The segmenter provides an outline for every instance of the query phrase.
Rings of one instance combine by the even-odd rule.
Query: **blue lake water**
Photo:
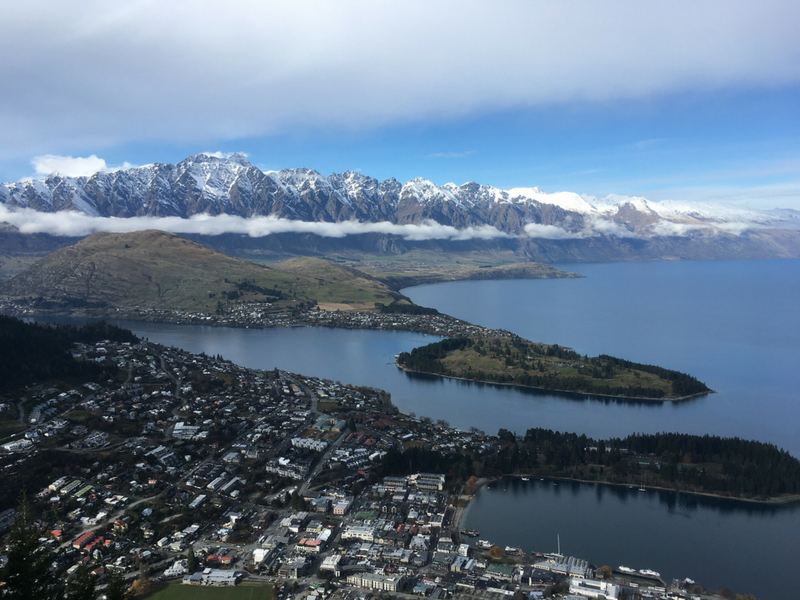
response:
[[[586,355],[606,354],[683,371],[698,377],[718,393],[683,403],[646,404],[642,403],[552,400],[550,395],[527,397],[527,410],[521,406],[515,393],[496,392],[491,395],[501,403],[485,413],[490,424],[498,423],[502,414],[519,434],[531,424],[597,436],[620,435],[630,432],[675,431],[745,437],[774,443],[800,457],[800,260],[759,261],[672,262],[577,265],[556,265],[587,276],[583,279],[458,282],[412,288],[403,291],[416,302],[485,326],[507,329],[531,340],[566,345]]]
[[[539,481],[523,482],[517,479],[500,482],[479,490],[462,521],[463,527],[480,530],[480,537],[502,546],[520,547],[527,552],[556,552],[559,535],[562,554],[582,557],[597,565],[657,570],[668,584],[672,578],[692,578],[714,591],[727,587],[739,593],[754,593],[758,599],[792,600],[798,596],[790,574],[796,573],[796,561],[800,553],[800,506],[775,507],[651,490],[640,493],[637,488],[564,482]]]

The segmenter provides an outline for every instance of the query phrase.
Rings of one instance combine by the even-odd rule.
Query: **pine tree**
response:
[[[104,591],[104,594],[107,600],[131,600],[132,596],[128,588],[129,587],[121,572],[115,571]]]
[[[75,577],[68,583],[66,591],[66,600],[95,600],[96,596],[96,576],[85,565],[81,565],[76,572]]]
[[[2,596],[4,600],[57,600],[63,596],[57,580],[50,568],[51,557],[49,552],[40,548],[38,528],[34,524],[32,509],[24,492],[20,498],[16,518],[11,530],[7,563],[1,574],[5,584]]]
[[[187,556],[187,569],[190,574],[194,573],[197,567],[197,561],[194,553],[193,548],[190,547]]]

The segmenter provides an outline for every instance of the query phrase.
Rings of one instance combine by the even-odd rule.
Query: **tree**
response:
[[[151,590],[151,584],[149,580],[149,565],[140,555],[137,560],[139,569],[139,577],[134,581],[129,590],[130,594],[134,597],[142,597],[148,595]]]
[[[38,540],[39,532],[34,523],[32,508],[23,492],[19,500],[16,519],[12,525],[7,556],[8,562],[0,575],[5,582],[3,598],[11,600],[53,600],[62,598],[62,591],[55,576],[50,568],[51,557],[49,552],[41,548]]]
[[[187,569],[190,574],[195,572],[197,565],[197,561],[192,547],[190,547],[187,556]]]
[[[496,559],[504,558],[505,553],[501,547],[497,546],[492,546],[488,552],[489,557]]]
[[[110,581],[104,590],[104,594],[107,600],[131,600],[132,596],[128,588],[128,585],[120,571],[115,571],[112,576]]]
[[[85,565],[80,565],[75,575],[69,582],[66,589],[66,600],[94,600],[96,597],[96,575]]]

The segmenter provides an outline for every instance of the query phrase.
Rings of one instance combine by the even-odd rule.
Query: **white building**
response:
[[[597,580],[572,577],[569,581],[570,582],[569,593],[590,598],[602,598],[606,600],[618,600],[622,590],[621,586],[613,583]]]

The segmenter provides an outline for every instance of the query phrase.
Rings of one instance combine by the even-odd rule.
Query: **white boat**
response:
[[[647,577],[660,578],[660,573],[647,569],[643,569],[639,571],[640,574]]]
[[[635,569],[630,568],[623,566],[618,566],[618,571],[625,573],[633,574],[637,572]]]

